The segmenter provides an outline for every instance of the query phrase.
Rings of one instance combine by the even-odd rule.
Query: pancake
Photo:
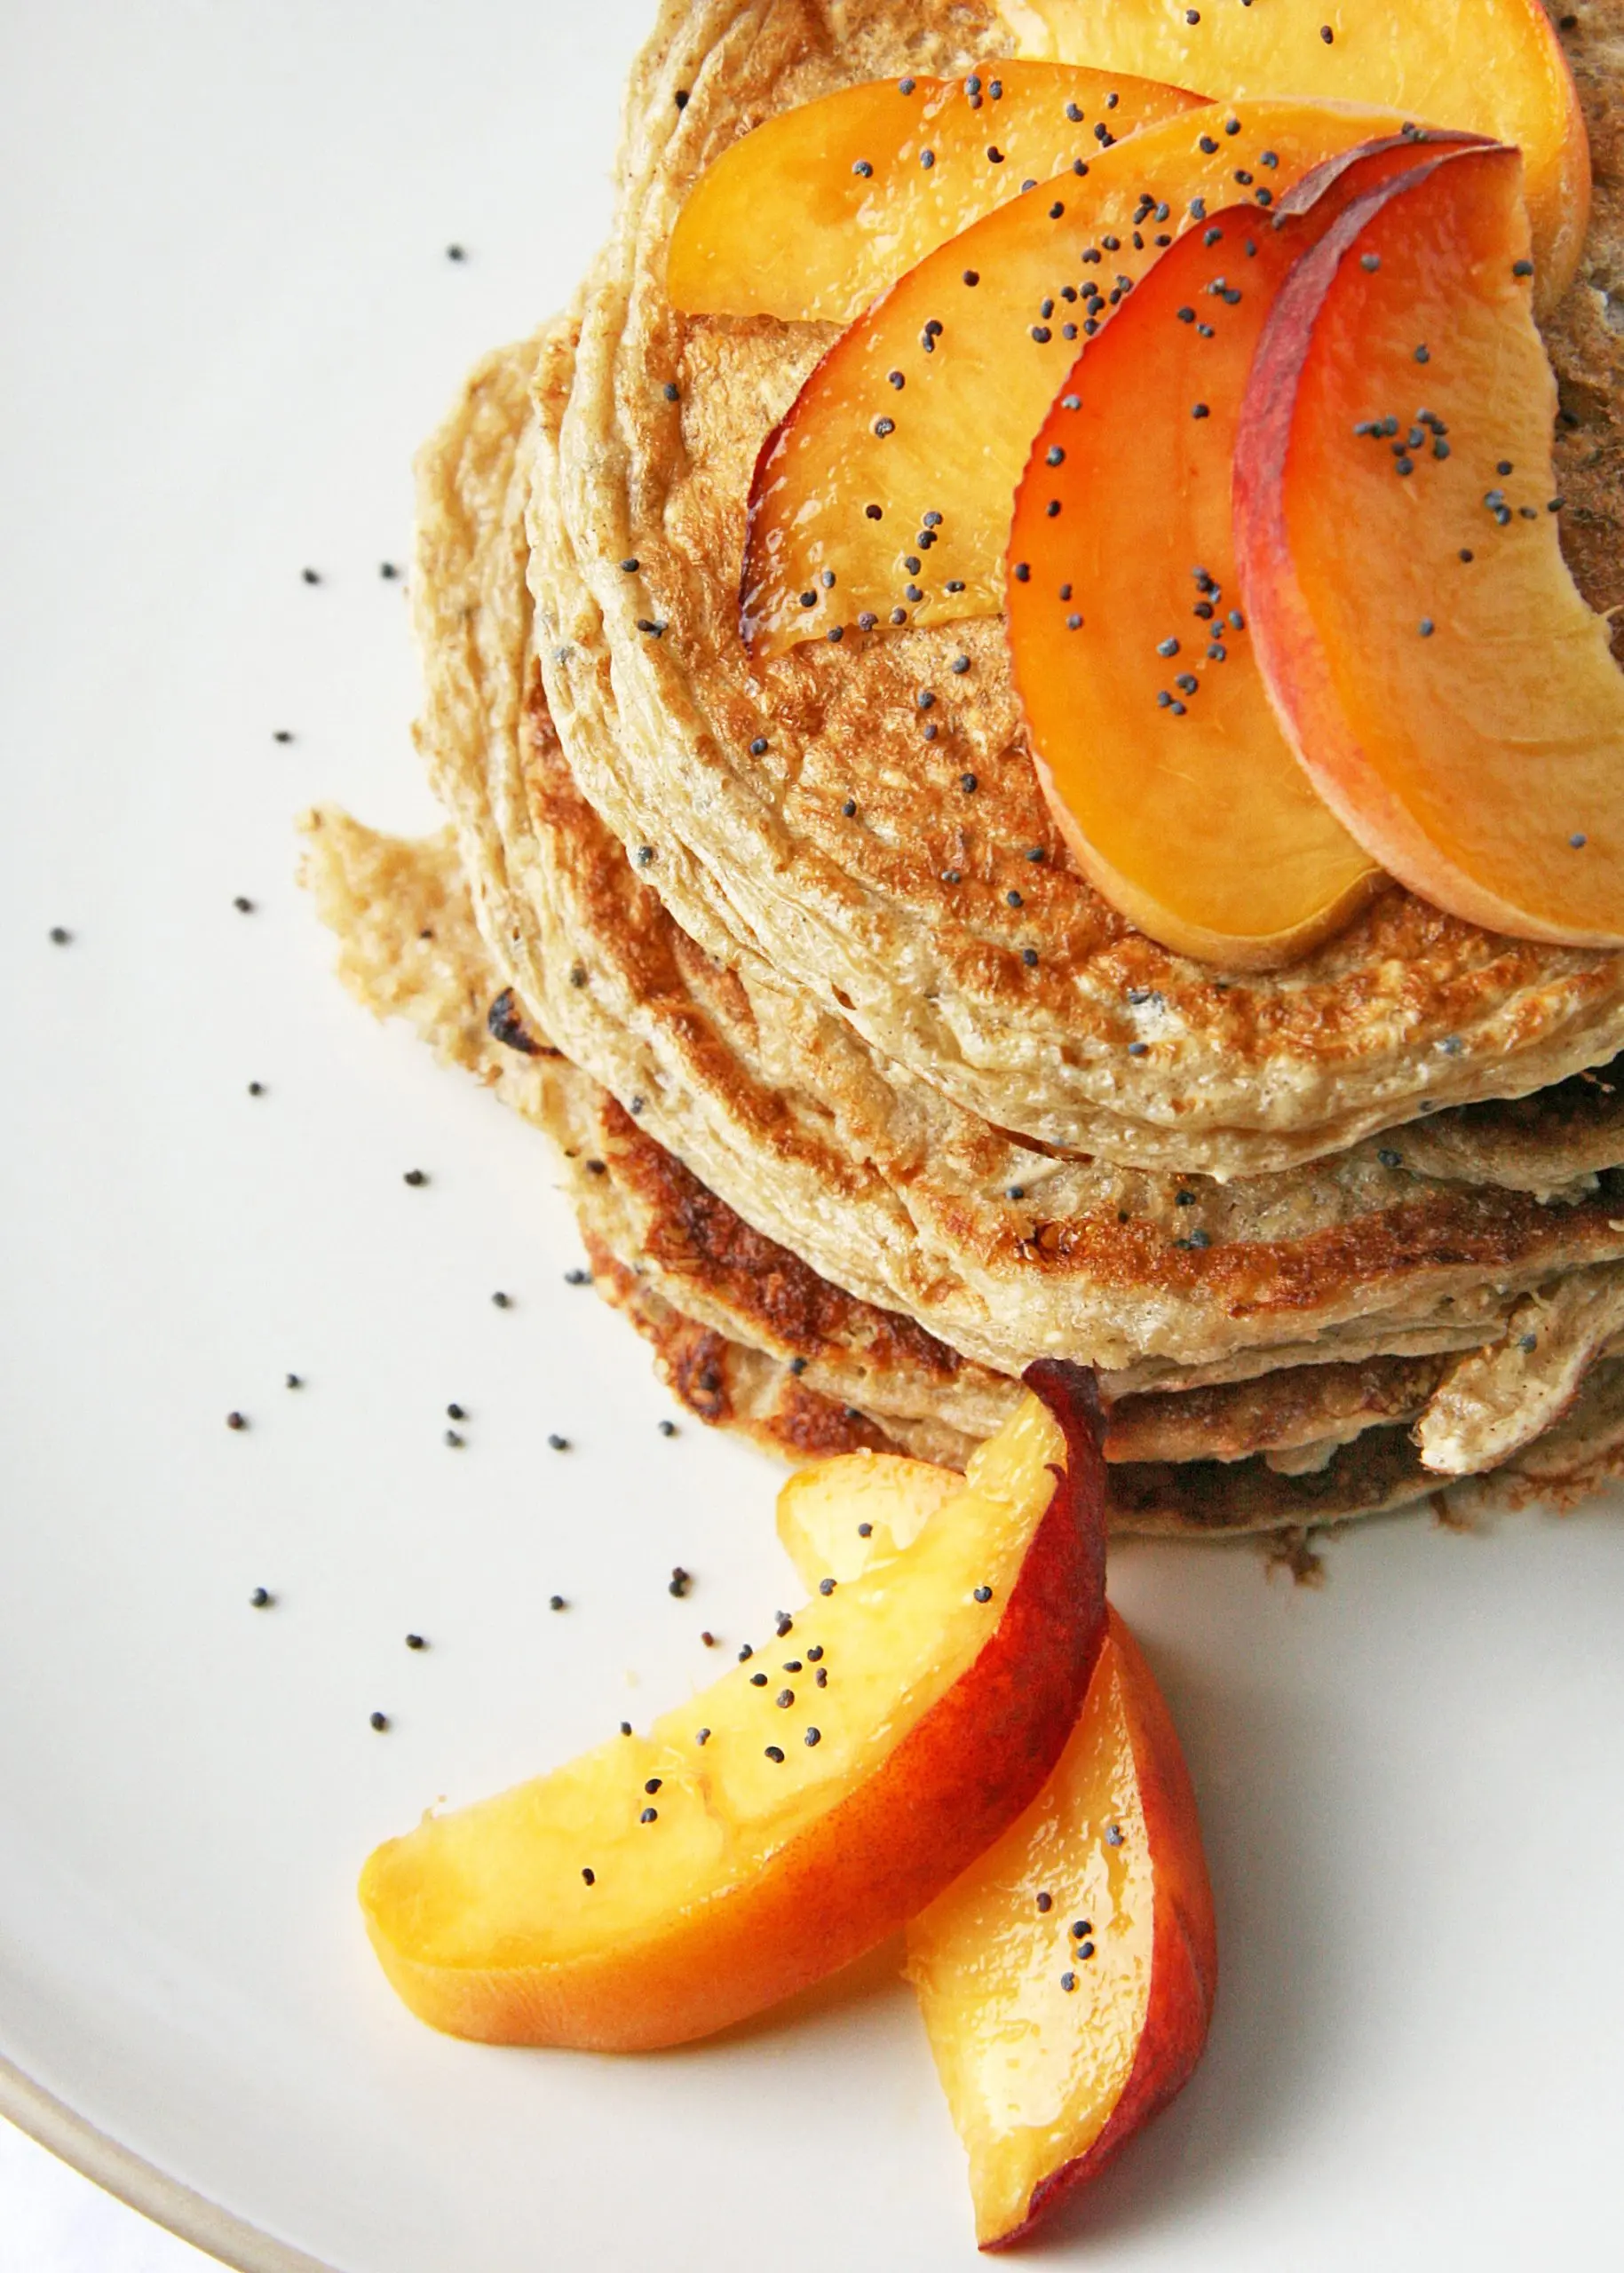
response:
[[[649,880],[679,927],[717,965],[754,954],[787,986],[987,1127],[1133,1166],[1256,1176],[1343,1150],[1444,1105],[1525,1096],[1610,1059],[1624,1042],[1624,956],[1492,937],[1392,888],[1336,938],[1287,972],[1224,975],[1173,954],[1130,930],[1072,867],[1048,817],[1022,738],[996,620],[859,638],[753,664],[739,643],[735,600],[748,485],[758,447],[830,339],[826,327],[677,316],[662,291],[664,252],[675,211],[705,163],[764,115],[859,78],[965,67],[1018,44],[992,9],[955,0],[671,1],[631,81],[615,227],[581,301],[579,342],[555,450],[537,455],[530,566],[546,695],[579,789],[627,849],[653,848]],[[1624,76],[1624,0],[1592,0],[1569,33],[1598,158],[1595,216],[1580,278],[1549,331],[1567,415],[1560,479],[1572,494],[1571,559],[1593,605],[1620,598],[1619,402],[1624,399],[1619,93]],[[916,695],[934,690],[939,740],[923,743]]]
[[[676,922],[651,880],[670,866],[669,847],[623,848],[581,792],[546,704],[535,649],[571,653],[576,676],[610,677],[593,611],[537,629],[529,610],[519,500],[545,461],[572,376],[571,326],[485,362],[419,464],[419,538],[413,590],[429,697],[421,737],[436,789],[454,818],[483,934],[528,1014],[744,1220],[864,1303],[909,1316],[965,1358],[1009,1374],[1045,1349],[1102,1367],[1136,1387],[1221,1367],[1229,1377],[1291,1363],[1482,1344],[1517,1295],[1564,1270],[1624,1256],[1624,1126],[1618,1083],[1581,1083],[1552,1099],[1549,1154],[1537,1104],[1443,1113],[1426,1131],[1441,1162],[1453,1141],[1478,1182],[1423,1171],[1397,1141],[1369,1140],[1329,1161],[1224,1184],[1043,1153],[980,1121],[867,1046],[851,1024],[746,950],[719,965]],[[523,376],[535,362],[535,420],[528,418]]]
[[[834,35],[810,4],[669,10],[633,80],[618,230],[571,319],[486,360],[420,457],[413,598],[427,694],[417,741],[453,828],[410,846],[327,811],[309,817],[305,869],[352,988],[377,1015],[396,1014],[555,1140],[599,1292],[628,1313],[687,1410],[794,1458],[866,1445],[959,1464],[1009,1414],[1026,1360],[1050,1349],[1099,1369],[1114,1528],[1182,1535],[1306,1529],[1436,1497],[1576,1496],[1613,1469],[1624,1434],[1624,1063],[1616,1065],[1621,962],[1486,939],[1395,891],[1315,961],[1272,979],[1227,980],[1153,949],[1094,900],[1043,827],[992,624],[944,634],[975,661],[953,731],[977,769],[974,803],[897,724],[898,692],[938,653],[928,631],[747,670],[724,604],[749,455],[816,340],[808,326],[678,323],[660,301],[652,218],[693,174],[689,113],[707,151],[780,102],[907,62],[922,69],[1009,38],[989,15],[856,4]],[[1574,558],[1595,594],[1616,574],[1620,464],[1609,178],[1580,284],[1557,317]],[[1055,924],[1061,948],[1011,985],[998,899],[1018,857],[1024,923]],[[1624,0],[1584,25],[1604,160]],[[646,577],[670,591],[669,636],[625,642],[621,601]],[[887,1030],[846,986],[854,963],[892,956]],[[973,893],[951,907],[923,872],[942,825]],[[772,765],[736,764],[742,669]],[[866,851],[829,800],[865,766]],[[662,340],[682,374],[677,405],[644,399]],[[1059,1115],[1053,1136],[989,1107],[1026,1095]],[[1177,1082],[1210,1058],[1199,1101],[1181,1104]]]
[[[556,1143],[599,1293],[626,1312],[654,1349],[660,1374],[692,1414],[796,1460],[861,1448],[894,1450],[958,1467],[1016,1402],[1017,1382],[967,1366],[907,1321],[867,1310],[755,1234],[646,1136],[613,1098],[519,1018],[479,934],[450,833],[417,845],[383,836],[332,811],[306,817],[305,880],[340,943],[339,973],[375,1016],[403,1016],[446,1061],[460,1065]],[[1406,1505],[1437,1490],[1404,1423],[1437,1413],[1459,1425],[1468,1407],[1460,1368],[1437,1356],[1303,1366],[1238,1386],[1121,1396],[1107,1407],[1113,1529],[1122,1532],[1206,1536],[1300,1529]],[[1556,1423],[1517,1461],[1496,1464],[1502,1488],[1596,1479],[1624,1432],[1624,1369],[1608,1362],[1588,1382],[1582,1366],[1542,1421]],[[1573,1366],[1573,1336],[1539,1314],[1553,1361]],[[1581,1289],[1592,1324],[1604,1293],[1615,1323],[1624,1295],[1615,1276],[1610,1287]],[[1489,1349],[1467,1364],[1502,1364],[1502,1350]],[[1518,1339],[1533,1320],[1532,1308],[1516,1319]]]

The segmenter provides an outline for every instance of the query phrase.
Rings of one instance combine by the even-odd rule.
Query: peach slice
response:
[[[838,1588],[831,1579],[753,1657],[640,1737],[627,1734],[499,1797],[436,1818],[372,1854],[359,1889],[368,1929],[391,1982],[415,2014],[441,2029],[484,2039],[631,2051],[677,2043],[728,2025],[835,1969],[892,1932],[940,1890],[1031,1802],[1062,1750],[1081,1706],[1104,1631],[1105,1490],[1091,1375],[1056,1361],[1039,1361],[1010,1422],[976,1452],[961,1489],[902,1551],[873,1572]]]
[[[1316,794],[1276,721],[1240,610],[1230,505],[1234,441],[1253,358],[1270,309],[1294,263],[1363,192],[1426,157],[1427,140],[1397,137],[1329,162],[1291,192],[1274,226],[1244,205],[1218,210],[1176,242],[1079,361],[1038,435],[1015,506],[1007,605],[1011,662],[1041,780],[1072,852],[1103,894],[1149,935],[1173,949],[1233,968],[1266,968],[1291,961],[1337,928],[1380,880],[1380,872]]]
[[[720,154],[689,193],[671,235],[667,289],[675,306],[689,312],[847,322],[932,249],[1034,183],[1088,165],[1103,146],[1205,100],[1181,89],[1071,65],[1000,60],[960,79],[911,77],[859,84],[772,117]]]
[[[1113,1611],[1083,1708],[1061,1759],[1040,1796],[1015,1824],[907,1928],[907,1962],[951,2111],[968,2153],[978,2244],[990,2251],[1020,2241],[1065,2198],[1084,2183],[1184,2085],[1204,2048],[1216,1985],[1216,1943],[1212,1899],[1191,1783],[1167,1707],[1132,1635]]]
[[[844,1584],[908,1546],[939,1507],[963,1490],[963,1477],[951,1469],[900,1455],[862,1451],[813,1461],[792,1475],[780,1492],[776,1517],[779,1538],[809,1591],[827,1575]]]
[[[908,1964],[954,2119],[967,2148],[980,2245],[996,2249],[1019,2239],[1182,2088],[1204,2047],[1216,1988],[1216,1925],[1193,1794],[1168,1709],[1129,1629],[1113,1610],[1079,1719],[1048,1783],[1023,1816],[907,1928]],[[819,1524],[786,1519],[786,1502],[831,1511],[834,1548],[877,1569],[939,1499],[947,1472],[918,1461],[861,1453],[832,1457],[796,1474],[780,1496],[780,1531],[804,1582],[814,1585],[828,1552]],[[868,1530],[860,1536],[838,1514],[861,1504]]]
[[[1014,494],[1033,438],[1074,360],[1184,226],[1246,189],[1263,212],[1326,158],[1398,129],[1396,115],[1293,102],[1256,102],[1200,110],[1149,126],[1092,160],[1088,178],[1056,180],[1018,196],[928,256],[831,346],[762,449],[753,482],[741,589],[741,634],[756,653],[767,657],[809,638],[1000,612],[1003,604],[1002,561]]]
[[[1466,130],[1522,148],[1539,270],[1535,296],[1542,310],[1553,306],[1573,278],[1585,234],[1590,197],[1590,154],[1574,84],[1560,44],[1539,0],[1453,0],[1448,9],[1413,5],[1413,0],[1359,0],[1359,5],[1291,6],[1230,0],[1189,8],[1163,0],[1029,0],[1047,35],[1026,44],[1061,58],[1249,97],[1280,93],[1397,106],[1411,121]]]
[[[1369,855],[1427,900],[1494,931],[1591,946],[1624,945],[1624,680],[1609,654],[1607,625],[1579,596],[1560,552],[1550,447],[1557,390],[1530,309],[1529,238],[1515,152],[1472,150],[1398,177],[1350,210],[1287,280],[1260,344],[1237,440],[1233,504],[1242,596],[1256,655],[1287,733],[1315,788]]]

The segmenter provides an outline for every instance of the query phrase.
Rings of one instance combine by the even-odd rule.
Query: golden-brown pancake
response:
[[[306,879],[340,944],[340,974],[375,1016],[402,1015],[445,1059],[462,1065],[554,1140],[564,1162],[597,1286],[654,1345],[658,1370],[689,1412],[796,1459],[859,1448],[899,1449],[958,1467],[1015,1402],[1016,1382],[968,1366],[914,1326],[853,1301],[749,1228],[638,1128],[629,1113],[520,1019],[479,939],[449,833],[422,844],[404,844],[330,812],[307,816]],[[1465,1406],[1452,1361],[1435,1356],[1291,1367],[1240,1385],[1123,1396],[1109,1408],[1107,1437],[1115,1529],[1208,1536],[1326,1524],[1406,1503],[1435,1488],[1404,1425],[1431,1409],[1457,1422]],[[1624,1398],[1599,1392],[1620,1369],[1603,1366],[1578,1398],[1578,1424],[1565,1420],[1497,1470],[1506,1486],[1592,1476],[1624,1424]]]
[[[539,457],[530,578],[548,635],[539,643],[547,697],[580,788],[628,848],[654,847],[653,885],[685,931],[717,962],[756,953],[787,983],[985,1122],[1063,1148],[1222,1175],[1262,1172],[1341,1149],[1446,1103],[1521,1096],[1612,1057],[1624,1041],[1624,956],[1495,938],[1393,889],[1307,960],[1284,973],[1225,975],[1173,954],[1133,931],[1072,868],[1050,821],[1022,739],[997,621],[871,634],[753,663],[738,639],[736,590],[749,482],[758,448],[828,342],[826,327],[677,315],[663,292],[664,252],[675,213],[705,163],[765,115],[854,80],[908,69],[956,70],[1016,44],[995,10],[963,0],[669,0],[630,86],[616,225],[585,290],[558,455]],[[1570,415],[1560,476],[1573,494],[1573,559],[1595,605],[1620,598],[1618,413],[1624,363],[1616,284],[1623,241],[1617,172],[1624,0],[1591,0],[1569,33],[1598,156],[1595,218],[1580,278],[1550,331]],[[918,694],[928,688],[939,738],[923,741]]]
[[[621,223],[573,321],[486,360],[421,458],[414,597],[429,697],[419,740],[456,835],[408,847],[332,813],[312,816],[306,867],[353,988],[379,1014],[396,1010],[558,1141],[599,1289],[629,1312],[688,1409],[796,1456],[868,1444],[957,1463],[1007,1413],[1026,1359],[1049,1348],[1102,1366],[1117,1527],[1168,1532],[1301,1528],[1413,1501],[1450,1477],[1572,1497],[1611,1469],[1624,1427],[1624,1081],[1592,1067],[1624,1034],[1624,962],[1488,939],[1394,892],[1342,942],[1291,974],[1230,982],[1151,947],[1094,900],[1042,823],[993,625],[948,630],[974,663],[954,727],[977,772],[971,793],[896,727],[897,695],[939,660],[929,631],[749,670],[718,592],[741,510],[741,467],[814,345],[803,326],[679,323],[659,292],[655,222],[702,158],[767,108],[851,78],[1008,47],[989,13],[859,1],[839,12],[782,1],[666,12],[632,83]],[[1604,0],[1575,32],[1601,166],[1588,265],[1556,323],[1573,558],[1598,599],[1619,576],[1618,122],[1624,0]],[[1047,927],[1038,982],[1010,979],[997,899],[1018,857],[1023,923]],[[637,561],[675,635],[626,642],[615,610]],[[973,891],[945,902],[928,875],[940,825]],[[891,961],[891,1028],[845,981]],[[830,800],[865,767],[864,846]],[[741,766],[741,669],[768,751]],[[662,355],[679,400],[646,393]]]
[[[1036,1351],[1051,1349],[1126,1375],[1125,1387],[1218,1366],[1232,1375],[1303,1360],[1481,1344],[1517,1294],[1563,1270],[1624,1255],[1624,1190],[1594,1171],[1624,1154],[1624,1122],[1612,1083],[1552,1099],[1552,1156],[1545,1158],[1533,1105],[1446,1112],[1454,1134],[1414,1159],[1407,1131],[1319,1163],[1224,1184],[1046,1154],[979,1121],[866,1045],[849,1023],[743,949],[718,965],[678,926],[652,881],[676,856],[661,845],[624,850],[581,793],[540,687],[515,503],[547,448],[572,368],[567,326],[547,336],[535,380],[538,420],[524,424],[528,346],[487,360],[422,462],[415,598],[429,696],[422,738],[436,788],[454,816],[482,931],[529,1014],[738,1215],[855,1296],[910,1316],[966,1358],[1012,1374]],[[551,626],[552,651],[590,654],[595,614]],[[1446,1155],[1453,1140],[1478,1182],[1462,1181]],[[1506,1116],[1498,1168],[1494,1113]]]

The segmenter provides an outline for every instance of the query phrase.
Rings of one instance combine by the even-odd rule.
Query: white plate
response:
[[[317,795],[408,828],[432,819],[407,741],[415,687],[400,587],[378,573],[408,545],[408,456],[473,357],[565,297],[605,222],[619,81],[642,28],[643,0],[462,4],[58,0],[8,11],[0,88],[4,297],[0,957],[5,982],[0,1642],[0,2108],[234,2264],[346,2273],[970,2265],[963,2172],[914,2012],[889,1960],[725,2042],[640,2062],[504,2053],[436,2039],[395,2005],[364,1945],[351,1889],[366,1849],[440,1794],[469,1797],[548,1762],[713,1673],[698,1632],[752,1633],[792,1585],[771,1534],[772,1467],[691,1425],[661,1438],[665,1403],[629,1329],[562,1279],[578,1252],[541,1142],[400,1033],[373,1028],[328,978],[329,946],[293,885],[292,813]],[[1530,1515],[1465,1540],[1419,1521],[1375,1525],[1331,1548],[1322,1593],[1267,1580],[1254,1551],[1122,1550],[1113,1582],[1166,1681],[1201,1791],[1220,1905],[1224,1985],[1209,2058],[1180,2105],[1128,2154],[1055,2249],[1114,2269],[1596,2263],[1615,2190],[1624,2018],[1620,1889],[1624,1529],[1605,1505],[1564,1522]],[[463,1452],[440,1441],[449,1399],[472,1413]],[[679,1560],[699,1581],[680,1604],[664,1583]]]

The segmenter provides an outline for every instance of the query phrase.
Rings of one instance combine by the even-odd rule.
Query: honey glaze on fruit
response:
[[[1264,218],[1295,181],[1334,154],[1398,131],[1396,114],[1282,101],[1207,108],[1164,121],[1100,151],[1083,180],[1067,175],[1026,192],[929,255],[833,345],[762,449],[753,480],[741,583],[741,632],[756,654],[765,658],[812,638],[833,639],[1002,611],[1010,512],[1032,439],[1083,344],[1097,334],[1180,232],[1242,192]]]

